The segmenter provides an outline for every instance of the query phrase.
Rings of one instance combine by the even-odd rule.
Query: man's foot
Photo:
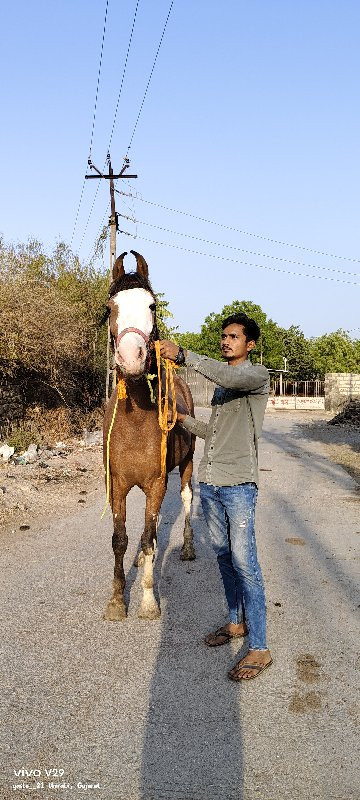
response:
[[[205,644],[210,647],[215,647],[224,645],[231,641],[232,639],[246,636],[248,631],[245,623],[236,624],[232,623],[228,623],[208,635],[204,639]]]
[[[228,673],[228,677],[232,680],[239,682],[243,680],[250,680],[255,678],[263,672],[266,668],[272,664],[272,658],[269,650],[249,650],[245,657],[240,660]]]

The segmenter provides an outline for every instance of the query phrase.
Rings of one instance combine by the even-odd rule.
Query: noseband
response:
[[[146,344],[149,342],[150,337],[144,333],[144,332],[137,328],[133,327],[128,327],[124,329],[123,329],[120,334],[116,337],[115,342],[115,347],[117,348],[119,343],[121,339],[126,333],[130,332],[134,332],[140,335],[144,340]]]

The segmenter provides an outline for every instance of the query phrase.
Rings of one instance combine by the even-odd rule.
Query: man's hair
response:
[[[247,342],[252,341],[257,342],[260,336],[260,329],[258,325],[254,319],[250,318],[243,312],[239,312],[233,314],[225,319],[222,323],[222,331],[228,326],[232,324],[237,324],[243,326],[246,339]]]

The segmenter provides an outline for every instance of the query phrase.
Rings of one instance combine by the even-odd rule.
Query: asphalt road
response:
[[[269,642],[275,662],[259,679],[238,687],[225,676],[240,651],[235,642],[212,651],[202,644],[203,635],[223,621],[225,608],[217,568],[209,545],[196,487],[193,521],[198,560],[187,564],[179,561],[183,518],[178,474],[171,475],[162,511],[156,571],[163,615],[155,622],[138,621],[135,610],[140,601],[140,575],[132,565],[142,527],[144,503],[142,493],[134,489],[128,500],[129,545],[125,560],[128,577],[129,616],[124,623],[106,623],[101,616],[110,595],[113,564],[110,515],[100,521],[105,496],[101,485],[95,502],[89,501],[71,518],[59,509],[59,517],[46,521],[41,528],[9,535],[1,542],[2,608],[1,662],[2,666],[1,799],[73,800],[85,795],[96,800],[311,800],[360,800],[359,715],[359,590],[357,553],[360,533],[359,494],[350,476],[326,458],[321,444],[302,437],[291,411],[268,414],[260,450],[261,483],[257,515],[258,546],[267,590]],[[203,446],[197,443],[197,462]]]

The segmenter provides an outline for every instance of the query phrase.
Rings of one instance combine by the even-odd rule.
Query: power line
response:
[[[360,283],[344,280],[338,278],[327,276],[296,272],[266,265],[250,263],[245,261],[223,256],[213,254],[205,253],[187,248],[171,243],[154,240],[142,236],[138,236],[141,240],[146,242],[176,249],[193,254],[232,263],[239,264],[288,275],[294,277],[298,277],[323,280],[356,286],[360,286]],[[120,232],[133,238],[133,236],[130,232],[121,230]]]
[[[137,13],[140,0],[137,0],[133,19],[127,51],[124,66],[121,83],[114,115],[108,149],[108,154],[110,151],[110,147],[114,132],[119,105],[123,87],[128,60],[134,31]],[[82,237],[78,250],[81,249],[93,211],[99,189],[99,185],[98,183],[96,190]],[[107,6],[106,8],[105,20],[102,46],[103,46],[105,33],[107,11]],[[92,133],[88,163],[90,162],[91,151],[93,136],[93,130]],[[97,92],[98,92],[100,74],[100,67],[99,69]],[[82,190],[81,199],[83,195],[85,182],[85,177]],[[97,97],[97,93],[96,96],[95,107],[96,109]],[[95,113],[94,115],[93,126],[95,121]],[[104,171],[106,165],[106,161],[103,168]],[[80,199],[79,208],[80,208],[81,201]],[[102,50],[101,52],[101,58],[102,60]],[[101,68],[101,60],[100,61],[100,66]],[[107,5],[108,7],[108,0],[107,1]]]
[[[97,82],[95,101],[94,108],[92,127],[90,143],[89,152],[89,160],[91,157],[94,131],[95,123],[97,108],[97,104],[99,87],[101,70],[102,65],[103,51],[105,36],[107,18],[108,10],[109,0],[106,0],[106,4],[104,24],[102,40],[99,66]]]
[[[89,156],[89,160],[91,156],[94,132],[95,123],[97,108],[98,93],[102,63],[103,53],[108,10],[109,0],[106,0],[106,5],[102,39],[98,72],[97,83],[93,115],[91,135],[90,137]],[[71,238],[70,243],[71,248],[73,241],[78,219],[83,197],[84,193],[85,182],[85,178],[84,178],[79,201],[74,224]]]
[[[172,235],[184,237],[217,247],[220,247],[251,255],[258,256],[262,258],[268,258],[274,260],[308,268],[331,272],[343,275],[355,276],[360,278],[360,274],[356,272],[351,272],[334,268],[312,264],[310,264],[270,254],[253,251],[227,244],[216,242],[212,240],[208,240],[191,234],[176,231],[141,220],[136,219],[120,214],[124,218],[135,223],[156,229],[168,233]]]
[[[105,219],[108,215],[110,207],[110,200],[107,205],[100,225],[93,245],[88,254],[86,261],[86,263],[91,263],[96,255],[96,246],[98,242],[100,234],[102,233],[104,227],[104,223]]]
[[[108,148],[108,152],[110,152],[110,149],[116,121],[120,99],[123,87],[126,70],[131,46],[137,13],[140,0],[137,0],[132,25],[126,56],[124,66],[122,78],[116,106],[110,137]]]
[[[318,250],[294,243],[286,242],[274,239],[262,234],[251,232],[227,225],[223,223],[198,216],[190,212],[165,206],[159,203],[145,199],[137,195],[121,193],[127,196],[153,206],[172,213],[180,214],[205,223],[214,225],[223,229],[260,239],[283,246],[295,248],[318,255],[324,256],[324,257],[344,260],[353,263],[360,263],[360,259],[348,257],[341,255],[333,254],[323,251]]]
[[[174,2],[174,0],[171,1],[168,12],[162,32],[154,60],[141,104],[129,143],[124,161],[125,164],[128,156],[142,111],[154,71],[157,60],[161,47]],[[120,98],[122,90],[134,28],[135,24],[138,7],[140,0],[137,0],[130,37],[120,89],[113,122],[110,138],[110,142],[112,141]],[[90,160],[96,111],[97,99],[101,66],[102,54],[105,32],[107,12],[108,4],[109,0],[107,0],[105,18],[103,37],[99,70],[97,91],[96,95],[92,134],[91,138],[89,160]],[[80,250],[85,237],[86,233],[95,203],[98,191],[98,186],[95,195],[88,217],[80,244],[78,249]],[[84,191],[84,184],[83,186],[76,221],[77,222],[78,215]],[[75,224],[73,234],[74,235],[76,224]],[[74,240],[72,235],[71,243]]]
[[[86,234],[89,223],[95,204],[100,184],[98,183],[96,190],[90,210],[85,227],[78,249],[79,252],[81,248]],[[85,180],[84,178],[84,182],[85,184]]]
[[[161,36],[156,53],[149,77],[144,94],[137,117],[130,140],[129,144],[127,148],[126,157],[127,157],[132,145],[133,140],[137,127],[143,108],[147,94],[160,50],[164,37],[169,18],[173,7],[174,0],[171,1],[169,9],[165,22]]]

